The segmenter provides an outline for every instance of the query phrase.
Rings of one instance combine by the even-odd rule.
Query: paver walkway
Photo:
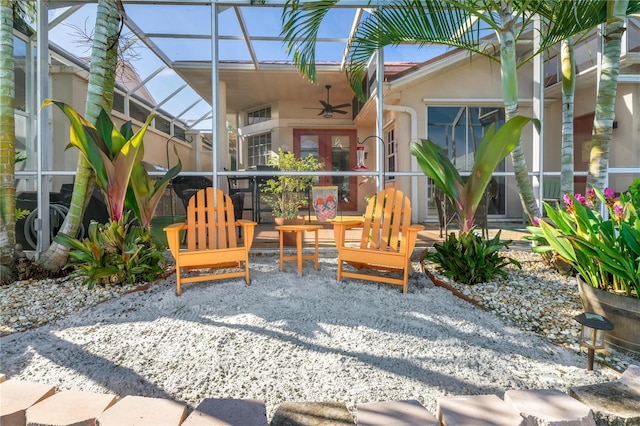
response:
[[[446,396],[438,399],[437,419],[416,401],[386,401],[357,405],[355,417],[348,411],[344,403],[338,401],[318,402],[284,402],[277,407],[270,426],[307,426],[360,424],[372,426],[451,425],[503,425],[592,426],[596,424],[640,424],[640,366],[631,365],[618,381],[571,388],[571,396],[556,390],[539,390],[507,391],[503,400],[495,395],[474,395]],[[55,394],[53,386],[17,380],[5,380],[5,375],[0,373],[0,424],[13,426],[32,425],[119,425],[200,425],[267,426],[265,401],[253,400],[207,398],[189,414],[185,404],[168,399],[126,396],[114,403],[115,396],[76,391],[62,391]]]

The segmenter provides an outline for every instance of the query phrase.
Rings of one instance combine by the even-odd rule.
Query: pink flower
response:
[[[533,224],[536,226],[540,226],[540,219],[537,217],[533,217]]]
[[[596,193],[593,187],[592,187],[588,189],[587,194],[587,206],[591,208],[592,207],[595,205],[596,199]]]
[[[567,205],[572,205],[572,200],[569,194],[565,194],[563,197],[563,202]]]
[[[616,204],[613,209],[613,212],[616,220],[618,221],[622,221],[624,214],[624,208],[618,204]]]
[[[584,196],[582,194],[576,193],[574,196],[574,197],[581,205],[585,206],[586,204],[586,200]]]
[[[606,199],[607,198],[615,198],[615,193],[612,188],[606,187],[608,188],[605,188],[603,193]]]

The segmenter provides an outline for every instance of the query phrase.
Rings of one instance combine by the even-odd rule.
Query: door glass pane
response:
[[[350,138],[347,136],[336,135],[331,137],[331,171],[345,171],[349,170],[350,162]],[[343,176],[332,176],[332,185],[338,186],[338,197],[340,202],[350,202],[350,188],[349,177]]]
[[[467,119],[465,106],[456,106],[454,107],[441,107],[429,108],[428,113],[428,138],[443,149],[459,171],[466,171],[472,169],[468,165],[468,150],[466,144],[466,129]]]
[[[302,135],[300,145],[300,157],[304,158],[310,154],[314,156],[314,158],[319,159],[319,135]]]
[[[300,142],[300,158],[304,158],[311,154],[315,159],[320,161],[319,142],[319,135],[302,135]],[[319,179],[317,176],[312,179],[312,185],[319,185]]]

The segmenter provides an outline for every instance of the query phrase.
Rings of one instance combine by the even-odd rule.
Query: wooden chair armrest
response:
[[[239,219],[234,223],[238,226],[242,226],[243,233],[244,237],[244,245],[247,252],[251,247],[253,242],[254,236],[255,228],[258,224],[256,222],[243,219]]]
[[[351,220],[347,221],[333,221],[332,224],[334,228],[334,239],[336,246],[338,249],[344,245],[345,235],[346,230],[363,226],[363,220]]]
[[[183,222],[181,223],[176,223],[163,228],[166,233],[167,237],[167,242],[170,250],[175,259],[178,257],[180,249],[180,232],[187,229],[187,224]]]
[[[335,230],[337,227],[341,227],[345,229],[350,229],[363,226],[364,220],[362,219],[357,220],[339,221],[333,221],[331,222]]]
[[[414,225],[410,225],[407,229],[408,232],[418,232],[423,230],[425,226],[417,224],[412,224]]]
[[[186,223],[184,222],[180,222],[182,223],[175,223],[167,226],[162,229],[166,232],[176,232],[181,231],[187,229]]]
[[[401,244],[401,252],[405,253],[410,257],[417,241],[417,236],[418,232],[423,230],[425,226],[417,224],[413,224],[406,228],[406,235],[403,234]]]
[[[235,221],[237,226],[242,226],[243,228],[251,226],[257,226],[257,223],[253,221],[243,219],[239,219]]]

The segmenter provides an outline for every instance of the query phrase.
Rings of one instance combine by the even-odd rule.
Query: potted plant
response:
[[[586,197],[579,194],[564,196],[564,206],[553,208],[545,203],[545,208],[552,223],[541,221],[527,229],[532,233],[531,239],[547,243],[533,248],[535,252],[545,253],[551,250],[573,267],[578,274],[579,291],[585,311],[597,313],[604,316],[614,324],[615,328],[606,335],[607,343],[627,351],[633,351],[640,356],[640,221],[637,213],[640,206],[640,177],[632,183],[629,189],[617,197],[613,190],[606,188],[603,192],[596,188],[590,189]],[[607,207],[609,217],[603,217],[598,211],[598,201]]]
[[[261,187],[262,192],[266,194],[265,198],[271,206],[274,219],[278,225],[289,224],[284,221],[295,221],[299,219],[298,214],[299,209],[305,206],[308,201],[307,190],[311,187],[313,176],[306,176],[279,175],[269,179]],[[269,161],[269,166],[275,167],[278,171],[289,172],[318,171],[324,169],[324,164],[320,162],[310,154],[303,158],[297,158],[294,153],[289,152],[285,152],[279,149],[277,155],[272,157]]]

